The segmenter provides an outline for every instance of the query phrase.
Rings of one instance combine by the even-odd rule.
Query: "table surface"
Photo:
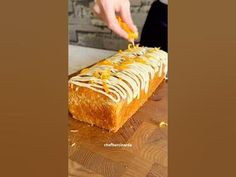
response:
[[[86,47],[69,45],[69,55],[68,66],[69,64],[68,73],[69,75],[76,72],[81,69],[91,65],[94,63],[95,63],[102,59],[110,56],[114,54],[115,52],[116,51],[105,50],[92,48]]]
[[[168,84],[164,82],[149,99],[125,124],[117,133],[111,133],[95,126],[91,126],[85,123],[72,119],[69,114],[69,128],[68,132],[69,138],[69,177],[76,177],[74,176],[83,177],[89,176],[97,177],[142,177],[146,176],[151,177],[167,177],[167,161],[168,157],[167,152],[167,127],[162,128],[158,127],[161,120],[167,122],[167,103],[168,97],[167,93],[168,89]],[[106,51],[94,49],[78,47],[70,47],[70,56],[69,60],[72,58],[70,73],[80,70],[82,65],[90,65],[95,61],[109,56],[113,54],[113,51]],[[111,144],[128,144],[133,146],[131,147],[105,147],[104,144]],[[81,65],[77,60],[77,58],[81,61],[86,54],[82,51],[91,52],[88,60]],[[83,53],[81,56],[77,51]],[[73,66],[74,62],[77,66]]]

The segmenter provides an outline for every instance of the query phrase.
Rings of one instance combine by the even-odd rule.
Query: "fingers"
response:
[[[93,10],[96,14],[100,14],[101,11],[99,5],[98,4],[94,4],[93,9]]]
[[[95,4],[93,7],[93,13],[98,17],[100,17],[101,13],[101,10],[98,4]]]
[[[128,39],[128,35],[126,31],[122,29],[116,18],[116,12],[119,13],[122,19],[128,26],[133,32],[137,32],[137,28],[133,23],[133,22],[130,11],[130,4],[129,0],[122,0],[124,1],[116,0],[118,1],[112,0],[114,1],[108,0],[97,0],[94,5],[93,10],[94,14],[102,20],[107,23],[107,25],[109,28],[120,36],[126,39]]]
[[[115,11],[111,9],[113,8],[108,8],[106,9],[108,10],[104,11],[107,24],[109,28],[120,36],[126,39],[128,39],[128,35],[127,32],[124,31],[120,26],[116,18]]]
[[[132,18],[130,10],[130,6],[128,3],[125,7],[124,5],[120,10],[120,15],[122,19],[129,27],[133,32],[138,32],[137,28],[134,24]]]

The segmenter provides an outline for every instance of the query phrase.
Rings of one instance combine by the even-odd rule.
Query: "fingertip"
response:
[[[127,40],[131,43],[134,43],[134,39],[129,39]]]
[[[120,27],[118,23],[111,22],[113,23],[108,24],[108,27],[117,34],[121,37],[125,39],[128,39],[128,35],[127,32],[126,32]]]

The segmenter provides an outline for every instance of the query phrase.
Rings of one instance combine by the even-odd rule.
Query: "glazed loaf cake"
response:
[[[75,119],[115,132],[143,105],[165,78],[167,71],[167,53],[157,48],[151,48],[135,46],[124,51],[120,51],[112,57],[103,60],[88,68],[83,69],[79,74],[69,79],[68,89],[69,91],[68,103],[70,112]]]

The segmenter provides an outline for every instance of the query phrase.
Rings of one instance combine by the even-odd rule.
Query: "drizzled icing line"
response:
[[[137,47],[130,48],[122,52],[119,52],[113,56],[103,61],[99,62],[93,66],[85,69],[81,71],[78,75],[73,77],[69,80],[69,84],[76,85],[80,87],[85,87],[102,94],[106,96],[116,103],[121,101],[121,99],[127,100],[128,105],[134,99],[139,97],[142,89],[146,94],[148,91],[149,83],[150,79],[153,79],[156,73],[160,78],[164,72],[166,78],[168,67],[168,53],[157,48]]]

